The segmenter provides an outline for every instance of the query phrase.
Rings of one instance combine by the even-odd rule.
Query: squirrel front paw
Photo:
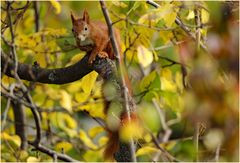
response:
[[[108,58],[108,54],[105,52],[99,52],[98,55],[98,57],[103,58]]]

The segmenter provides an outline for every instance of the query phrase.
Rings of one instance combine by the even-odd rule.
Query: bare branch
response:
[[[195,39],[196,37],[196,43],[197,51],[201,50],[200,49],[200,47],[201,39],[200,41],[201,37],[201,18],[199,9],[198,9],[196,5],[194,10],[195,18],[195,23],[197,27],[196,28],[196,34]],[[198,3],[196,2],[195,2],[196,4]]]
[[[27,141],[27,131],[25,127],[26,122],[26,118],[25,111],[22,104],[21,103],[16,101],[13,101],[11,102],[13,107],[14,117],[15,132],[20,138],[21,139],[21,143],[20,147],[23,151],[24,150],[26,149],[28,144]]]
[[[124,70],[121,63],[120,53],[117,45],[116,40],[114,36],[111,19],[110,20],[109,14],[104,1],[101,0],[100,2],[103,14],[104,14],[105,19],[108,26],[109,34],[110,38],[114,53],[116,55],[117,61],[117,67],[119,68],[121,81],[122,86],[123,90],[124,103],[123,108],[127,115],[128,121],[131,121],[131,111],[129,105],[129,90],[128,90],[124,76]],[[135,149],[134,142],[132,138],[129,142],[130,153],[131,157],[131,161],[136,162]]]
[[[57,152],[46,147],[40,144],[36,145],[35,143],[29,142],[29,144],[33,146],[38,150],[54,158],[56,157],[60,160],[68,162],[79,162],[79,161],[72,158],[64,154],[58,153]]]
[[[39,30],[39,25],[40,27],[39,20],[39,15],[38,6],[38,2],[36,1],[34,1],[33,4],[35,16],[35,32],[38,32]]]
[[[20,78],[25,80],[43,83],[54,84],[64,84],[72,82],[80,79],[84,76],[89,73],[93,70],[93,67],[89,66],[87,62],[89,56],[87,54],[84,58],[75,64],[68,67],[63,68],[51,69],[46,69],[35,66],[31,66],[27,64],[18,63],[18,70],[17,74],[18,74]],[[2,52],[1,57],[1,70],[6,70],[5,75],[12,77],[13,77],[13,75],[11,71],[14,67],[14,64],[12,60],[7,55]]]

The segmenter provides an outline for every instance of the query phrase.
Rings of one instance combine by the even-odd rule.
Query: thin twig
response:
[[[11,102],[11,98],[9,97],[8,97],[6,106],[4,111],[2,120],[1,131],[3,131],[4,130],[7,117],[8,112],[10,107]],[[13,91],[15,87],[15,84],[11,84],[13,85],[10,85],[9,90],[10,93],[8,94],[13,95]]]
[[[58,153],[57,152],[46,147],[40,144],[36,145],[35,143],[29,142],[28,143],[33,146],[38,150],[54,158],[55,157],[56,157],[60,160],[68,162],[79,162],[79,161],[72,158],[64,154]]]
[[[215,162],[219,162],[219,158],[221,146],[221,144],[219,144],[216,149],[215,158]]]
[[[36,1],[34,1],[33,4],[35,16],[35,32],[38,32],[39,30],[39,24],[40,26],[39,21],[39,15],[38,6],[38,2]]]
[[[30,107],[31,110],[35,121],[36,127],[36,139],[34,141],[37,145],[41,140],[41,128],[40,117],[39,115],[36,107],[32,100],[32,99],[24,84],[22,82],[18,75],[18,62],[16,50],[15,43],[15,38],[13,29],[13,25],[11,20],[10,9],[10,2],[7,2],[7,14],[9,21],[9,25],[11,36],[12,41],[11,46],[14,63],[14,77],[18,82],[21,87],[22,90],[25,95],[27,101],[32,104],[33,107]]]
[[[194,10],[195,18],[195,23],[197,27],[196,28],[196,34],[195,39],[196,37],[196,43],[197,51],[201,50],[200,49],[201,33],[200,34],[201,30],[200,32],[201,28],[201,21],[200,12],[198,8],[197,7],[196,5]]]
[[[193,143],[195,148],[196,156],[194,161],[198,161],[199,160],[198,156],[199,150],[198,152],[199,146],[199,133],[200,125],[201,124],[197,123],[196,122],[195,129],[193,137]]]
[[[181,162],[178,160],[169,153],[163,148],[158,144],[160,144],[156,137],[154,136],[152,132],[149,132],[150,136],[151,135],[154,145],[163,153],[166,158],[164,159],[168,159],[165,161],[168,161]]]
[[[112,23],[112,25],[117,23],[121,21],[125,21],[133,26],[137,26],[141,27],[146,28],[157,31],[167,31],[171,30],[169,31],[176,29],[176,27],[169,28],[165,27],[167,28],[163,28],[155,27],[144,24],[137,23],[127,17],[123,18],[121,17],[116,13],[111,10],[108,11],[119,19],[118,20]]]

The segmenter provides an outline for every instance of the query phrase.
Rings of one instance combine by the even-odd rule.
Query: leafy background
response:
[[[121,31],[122,49],[132,88],[137,105],[137,111],[143,125],[132,124],[122,129],[120,133],[122,139],[128,139],[131,135],[138,141],[136,154],[138,161],[152,161],[159,158],[159,150],[152,141],[151,134],[160,140],[160,146],[164,148],[176,158],[182,161],[196,161],[197,156],[200,161],[214,161],[220,147],[219,161],[235,161],[239,160],[238,94],[238,52],[239,34],[238,27],[239,19],[238,14],[239,10],[235,7],[232,12],[232,19],[222,17],[222,10],[221,5],[226,2],[157,2],[162,6],[156,9],[145,2],[124,1],[124,2],[115,1],[107,3],[114,26]],[[80,161],[104,161],[102,154],[108,138],[105,130],[99,123],[98,118],[108,122],[108,116],[103,113],[103,99],[101,91],[102,80],[96,72],[92,72],[80,80],[69,84],[60,85],[23,82],[27,85],[33,85],[31,92],[33,100],[40,108],[42,128],[44,137],[42,141],[46,146],[57,151],[62,152]],[[40,67],[47,68],[65,67],[78,61],[86,54],[76,48],[75,41],[71,32],[71,23],[70,14],[71,10],[76,15],[81,16],[83,9],[87,9],[90,14],[90,18],[104,21],[99,2],[87,1],[53,1],[46,2],[37,2],[39,7],[39,18],[40,30],[36,32],[35,25],[33,1],[15,25],[15,40],[19,62],[31,64],[35,61],[39,62]],[[30,146],[24,150],[20,149],[20,138],[15,134],[13,108],[7,109],[7,101],[6,97],[1,97],[2,126],[1,135],[1,161],[25,161],[30,162],[53,161],[53,158],[35,150]],[[183,23],[190,28],[194,36],[200,30],[200,42],[208,46],[208,52],[198,48],[195,43],[187,35],[175,21],[176,17],[180,18]],[[26,111],[27,121],[26,127],[29,140],[35,137],[33,118],[29,108],[24,106]],[[1,82],[4,87],[10,87],[16,80],[2,74]],[[6,40],[11,40],[9,28],[4,29],[5,24],[2,22],[1,32]],[[196,27],[195,14],[196,8],[201,15],[201,29]],[[193,137],[196,132],[200,132],[197,152]],[[17,1],[13,3],[13,9],[23,6],[27,3]],[[1,40],[1,47],[7,54],[9,47]],[[1,21],[7,20],[5,11],[1,9]],[[19,16],[19,11],[11,13],[14,19]],[[6,8],[6,4],[2,2],[1,6]],[[230,24],[232,20],[234,25]]]

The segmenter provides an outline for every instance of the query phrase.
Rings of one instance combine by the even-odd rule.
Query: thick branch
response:
[[[89,56],[87,54],[84,58],[75,64],[68,67],[63,68],[49,69],[41,68],[38,66],[31,66],[27,64],[19,63],[18,64],[17,73],[20,78],[29,81],[33,81],[42,83],[55,84],[64,84],[72,82],[80,79],[87,74],[93,70],[93,68],[92,67],[88,65],[87,61]],[[14,64],[12,60],[8,58],[8,56],[2,53],[1,56],[1,70],[4,74],[8,76],[13,77],[13,75],[11,71],[14,69]]]
[[[24,150],[25,149],[26,149],[28,144],[27,143],[27,136],[25,124],[26,124],[26,117],[24,109],[21,103],[20,103],[16,101],[12,101],[12,104],[14,113],[14,117],[15,121],[14,120],[15,126],[15,133],[19,136],[21,140],[21,144],[20,148]]]

